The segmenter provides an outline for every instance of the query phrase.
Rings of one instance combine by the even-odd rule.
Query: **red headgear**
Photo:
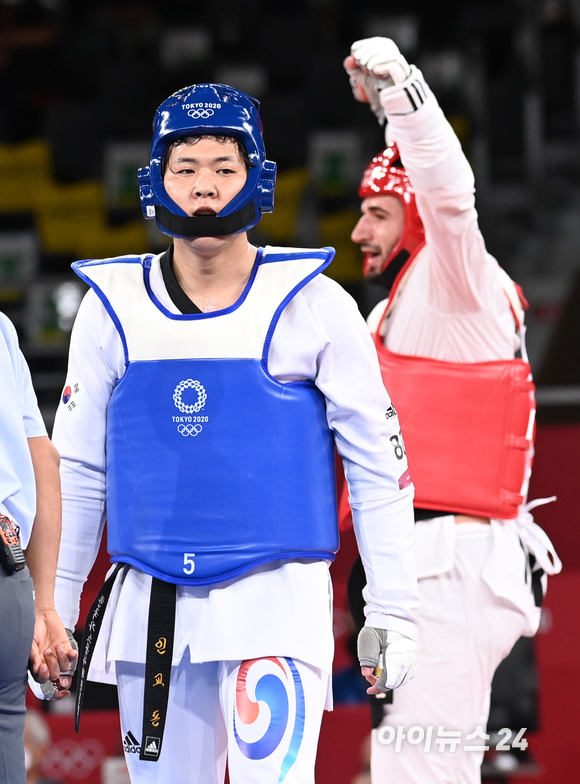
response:
[[[377,196],[388,195],[395,196],[400,199],[404,207],[404,227],[400,238],[384,263],[381,272],[403,251],[404,257],[400,260],[404,263],[425,241],[425,232],[416,205],[414,190],[400,158],[399,152],[396,144],[389,144],[386,149],[372,160],[364,173],[359,190],[359,196],[364,199]],[[365,257],[364,274],[368,274],[367,261]]]

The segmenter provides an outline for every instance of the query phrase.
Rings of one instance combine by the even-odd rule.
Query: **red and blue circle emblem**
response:
[[[233,728],[237,745],[244,756],[253,760],[260,760],[272,755],[282,744],[288,748],[282,760],[279,781],[283,781],[296,759],[304,735],[305,701],[302,680],[293,660],[286,657],[267,657],[242,662],[237,677]]]

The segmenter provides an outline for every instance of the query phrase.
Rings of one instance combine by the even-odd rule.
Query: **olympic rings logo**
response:
[[[81,781],[90,777],[94,770],[100,768],[101,763],[105,756],[105,750],[101,742],[93,738],[89,738],[79,742],[74,740],[62,739],[52,746],[46,754],[42,763],[42,771],[45,776],[61,780],[67,778]]]
[[[179,383],[174,391],[173,398],[175,405],[182,413],[191,414],[199,412],[205,405],[207,399],[207,395],[204,387],[196,380],[188,379]],[[196,390],[198,397],[197,402],[192,405],[185,404],[182,400],[182,393],[189,388]]]
[[[205,108],[203,109],[193,109],[188,111],[188,115],[193,119],[207,119],[215,114],[214,110]]]
[[[177,429],[180,434],[185,437],[190,436],[196,437],[202,430],[202,426],[198,424],[193,425],[191,424],[180,424]]]

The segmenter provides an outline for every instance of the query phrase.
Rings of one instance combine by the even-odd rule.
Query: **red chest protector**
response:
[[[373,336],[379,359],[383,380],[399,416],[412,480],[415,486],[414,507],[504,519],[515,518],[526,491],[531,458],[530,451],[533,443],[535,411],[534,390],[529,363],[522,359],[515,359],[473,363],[455,363],[420,357],[397,354],[388,350],[377,331]],[[395,290],[407,270],[403,270],[395,284],[380,324],[394,301]],[[342,498],[341,511],[346,509]],[[515,320],[519,322],[512,303]]]

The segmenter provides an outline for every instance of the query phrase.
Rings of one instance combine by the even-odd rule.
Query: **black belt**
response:
[[[79,665],[75,711],[75,732],[79,733],[80,720],[84,698],[86,682],[90,665],[110,594],[117,575],[124,564],[118,563],[112,573],[101,588],[89,611],[85,624],[79,658],[80,666]]]
[[[157,761],[160,755],[167,712],[173,651],[176,604],[176,585],[152,577],[149,611],[146,655],[143,712],[143,727],[140,760]],[[101,588],[88,614],[83,634],[81,649],[75,711],[75,732],[79,731],[80,721],[88,673],[108,601],[118,572],[125,564],[119,563]]]
[[[167,711],[173,651],[176,605],[176,585],[153,577],[151,588],[146,655],[144,696],[143,705],[143,725],[140,760],[151,761],[158,761],[162,744]]]

